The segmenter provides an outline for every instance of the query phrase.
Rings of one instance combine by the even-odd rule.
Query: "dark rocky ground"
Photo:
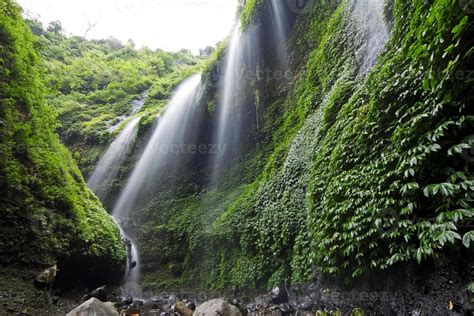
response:
[[[471,254],[446,256],[423,265],[406,265],[393,270],[368,276],[362,281],[356,282],[350,286],[344,286],[337,280],[328,278],[315,274],[312,282],[304,286],[278,287],[268,293],[255,297],[249,294],[235,293],[215,294],[184,292],[167,293],[156,295],[146,295],[147,299],[140,299],[116,295],[120,289],[106,287],[94,291],[80,290],[63,292],[52,287],[39,288],[32,282],[37,272],[26,269],[15,269],[1,268],[0,289],[0,315],[63,315],[92,296],[104,301],[114,302],[118,310],[139,311],[141,315],[179,315],[175,303],[184,304],[192,310],[198,305],[212,298],[223,297],[241,310],[243,314],[258,315],[386,315],[409,315],[413,316],[430,315],[474,315],[473,297],[468,291],[467,286],[474,277],[474,262]]]

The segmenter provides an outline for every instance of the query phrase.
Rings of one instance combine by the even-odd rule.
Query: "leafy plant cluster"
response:
[[[0,240],[0,262],[4,265],[26,266],[38,268],[47,265],[57,264],[63,273],[86,278],[95,274],[97,280],[109,281],[120,277],[125,261],[125,248],[122,243],[118,227],[99,202],[86,186],[80,172],[68,150],[60,143],[58,135],[54,132],[55,121],[52,109],[46,105],[43,77],[40,70],[41,60],[35,49],[35,39],[21,15],[21,9],[10,0],[1,0],[0,5],[0,185],[1,194],[0,203],[0,225],[2,229]],[[73,258],[81,260],[74,262]]]
[[[466,37],[473,24],[462,8],[449,1],[435,1],[431,4],[421,1],[407,3],[395,1],[394,12],[395,21],[390,42],[376,67],[367,80],[342,108],[334,124],[330,127],[314,161],[310,191],[309,232],[313,255],[310,262],[328,273],[350,272],[356,277],[371,269],[385,269],[399,262],[422,261],[438,255],[448,247],[460,250],[462,238],[465,246],[469,247],[473,229],[468,224],[473,216],[473,167],[471,162],[463,156],[463,151],[470,146],[466,140],[473,123],[472,110],[468,107],[472,101],[471,80],[453,75],[472,66],[472,42]]]
[[[104,146],[112,139],[132,114],[132,101],[145,98],[145,105],[137,115],[145,117],[144,123],[150,124],[163,109],[176,86],[188,76],[199,70],[201,59],[184,50],[175,53],[158,50],[153,51],[146,47],[137,49],[131,40],[124,44],[113,38],[102,40],[89,40],[75,36],[68,37],[59,22],[52,22],[45,29],[39,21],[29,20],[30,28],[37,37],[36,46],[43,56],[46,81],[48,103],[54,108],[59,120],[58,132],[63,142],[73,150],[82,170],[87,173],[91,171],[94,163],[99,158]]]
[[[145,278],[149,286],[193,285],[213,289],[273,286],[284,281],[297,282],[307,281],[315,269],[327,274],[343,275],[351,279],[374,270],[386,269],[402,262],[424,262],[449,250],[460,253],[472,245],[473,189],[472,162],[466,158],[472,126],[472,81],[467,74],[472,67],[472,40],[468,35],[473,29],[471,18],[464,9],[452,0],[407,1],[386,1],[385,13],[391,32],[390,39],[371,72],[366,77],[359,74],[360,61],[358,51],[364,40],[352,18],[352,1],[344,1],[318,4],[308,13],[298,17],[288,42],[288,49],[295,80],[283,85],[271,80],[257,83],[248,94],[263,96],[260,103],[263,126],[251,129],[256,145],[240,157],[228,171],[226,187],[218,189],[205,189],[174,200],[167,207],[158,202],[148,208],[148,229],[159,229],[153,224],[159,222],[160,245],[180,256],[167,256],[163,265],[174,268],[158,276],[150,272]],[[241,18],[249,31],[268,31],[264,2],[248,1]],[[225,56],[225,46],[214,52],[203,78],[208,81],[214,64],[219,64]],[[206,102],[211,116],[218,101],[219,91],[208,91]],[[259,67],[272,66],[261,57]],[[141,246],[146,252],[148,247],[144,241]],[[138,239],[146,241],[147,232]],[[167,275],[167,283],[159,283]]]

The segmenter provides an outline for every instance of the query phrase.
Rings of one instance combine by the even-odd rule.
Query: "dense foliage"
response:
[[[423,263],[450,250],[459,253],[467,252],[474,236],[469,223],[473,216],[473,168],[469,153],[472,125],[472,78],[467,70],[472,68],[472,40],[468,35],[474,27],[467,10],[450,0],[420,1],[386,1],[385,16],[391,32],[390,39],[371,72],[366,76],[359,71],[363,64],[359,52],[364,39],[353,18],[353,1],[317,3],[310,10],[299,15],[288,14],[294,25],[288,41],[289,62],[293,71],[292,80],[254,77],[240,103],[251,122],[241,146],[242,152],[228,169],[225,184],[218,189],[202,188],[185,191],[176,188],[157,194],[153,203],[137,213],[139,246],[142,250],[146,276],[144,284],[150,288],[189,285],[219,289],[235,286],[244,288],[274,285],[284,281],[298,282],[307,280],[315,270],[352,279],[366,272],[386,269],[402,262]],[[242,15],[242,24],[260,46],[261,55],[256,65],[245,64],[246,69],[255,72],[259,69],[277,70],[279,55],[267,39],[275,32],[270,17],[268,1],[248,1]],[[212,123],[215,107],[222,92],[212,85],[212,71],[225,59],[226,49],[224,45],[216,50],[204,72],[206,87],[205,103]]]
[[[67,37],[59,22],[53,22],[45,29],[40,22],[32,19],[29,23],[31,29],[38,38],[37,47],[44,59],[46,75],[46,86],[48,90],[48,101],[58,114],[59,125],[58,132],[63,142],[75,152],[74,156],[83,172],[89,173],[102,152],[103,148],[123,126],[122,122],[129,120],[132,115],[144,116],[141,124],[143,129],[161,112],[176,85],[199,68],[200,58],[194,56],[188,51],[184,50],[174,53],[170,53],[160,50],[153,51],[145,47],[137,50],[132,40],[125,44],[113,38],[102,40],[87,40],[81,37]],[[144,107],[137,113],[132,113],[131,101],[144,99]]]
[[[37,269],[49,265],[57,264],[62,275],[95,282],[108,281],[117,281],[121,276],[125,261],[125,248],[122,243],[118,228],[97,199],[86,186],[80,172],[67,149],[62,145],[54,131],[56,124],[52,109],[46,105],[39,57],[35,49],[36,40],[21,16],[21,9],[10,0],[0,0],[0,175],[0,224],[2,231],[0,238],[0,264],[5,265],[25,266]]]
[[[391,35],[370,72],[363,72],[366,35],[355,13],[358,1],[313,2],[305,11],[286,8],[285,22],[289,27],[285,50],[275,44],[277,33],[270,0],[247,0],[241,14],[243,58],[241,92],[231,111],[236,114],[235,125],[241,131],[218,186],[210,186],[215,158],[205,153],[178,156],[167,164],[165,170],[140,193],[139,204],[124,227],[138,243],[145,289],[192,287],[216,290],[234,288],[251,289],[307,281],[314,272],[351,279],[406,263],[423,264],[448,252],[462,255],[473,250],[474,232],[470,224],[474,215],[473,136],[472,83],[473,23],[467,3],[448,0],[385,0],[384,16]],[[215,134],[223,92],[218,80],[228,55],[229,42],[202,51],[202,56],[210,56],[207,62],[184,51],[176,53],[135,49],[132,41],[124,45],[115,40],[90,41],[77,37],[65,37],[59,23],[53,23],[45,30],[37,21],[30,21],[30,28],[37,37],[36,46],[43,56],[49,109],[45,105],[33,40],[11,2],[2,2],[2,64],[2,171],[1,186],[7,190],[4,219],[10,222],[31,221],[43,223],[51,213],[66,237],[60,240],[41,232],[34,249],[48,249],[41,260],[52,261],[56,253],[68,249],[69,234],[81,235],[87,241],[107,240],[88,252],[99,256],[114,248],[110,256],[114,261],[122,255],[121,249],[110,247],[116,229],[93,196],[86,190],[79,171],[52,131],[54,113],[59,114],[59,132],[65,143],[73,149],[83,171],[88,174],[105,147],[131,116],[143,116],[141,139],[145,145],[154,118],[162,111],[175,86],[190,74],[203,68],[201,100],[192,111],[187,126],[177,126],[185,144],[212,144]],[[142,148],[136,148],[113,192],[119,192]],[[144,97],[146,105],[137,113],[131,113],[131,101]],[[91,231],[83,223],[91,218],[100,225],[103,229]],[[25,253],[12,248],[11,255],[26,257]],[[22,152],[12,150],[20,145],[28,149]],[[288,69],[290,77],[280,75]]]

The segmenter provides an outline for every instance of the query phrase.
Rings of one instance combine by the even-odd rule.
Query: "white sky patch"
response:
[[[96,24],[87,35],[87,39],[105,39],[111,36],[116,38],[125,43],[128,39],[132,39],[138,48],[146,46],[152,49],[160,48],[169,51],[176,51],[183,48],[190,49],[195,53],[208,45],[213,46],[229,34],[234,23],[238,0],[16,0],[29,15],[36,16],[45,24],[56,20],[60,21],[66,32],[78,36],[84,36],[89,24]]]

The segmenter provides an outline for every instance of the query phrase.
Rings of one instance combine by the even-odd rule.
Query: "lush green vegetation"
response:
[[[235,107],[242,107],[240,118],[243,122],[238,154],[227,165],[220,187],[209,187],[213,157],[202,155],[180,157],[144,191],[152,197],[133,211],[129,231],[139,247],[145,289],[196,288],[209,290],[266,288],[283,283],[306,282],[314,272],[346,278],[349,282],[364,275],[406,263],[422,264],[450,251],[461,254],[473,248],[474,232],[468,224],[474,215],[474,181],[472,160],[466,158],[474,123],[472,108],[473,24],[469,11],[451,0],[386,0],[384,13],[391,37],[369,74],[361,74],[363,35],[356,26],[353,1],[317,2],[309,11],[299,15],[287,8],[288,23],[292,25],[286,56],[271,41],[276,32],[267,0],[247,0],[240,19],[246,34],[241,42],[250,50],[242,71],[249,73]],[[191,74],[203,69],[203,95],[193,112],[201,124],[176,128],[191,129],[194,143],[212,144],[222,90],[214,81],[215,71],[223,68],[229,42],[202,51],[206,61],[185,51],[174,53],[136,49],[131,41],[124,45],[113,39],[94,41],[64,36],[59,23],[50,24],[46,30],[37,21],[29,21],[33,37],[20,17],[18,8],[9,2],[1,2],[1,91],[2,109],[1,125],[2,151],[0,184],[6,191],[1,226],[18,223],[8,228],[2,241],[2,257],[27,264],[53,262],[59,255],[107,258],[109,264],[124,260],[116,227],[85,185],[77,167],[54,133],[56,113],[60,123],[57,130],[85,173],[90,172],[102,151],[120,129],[109,129],[134,115],[141,115],[140,137],[145,145],[151,123],[164,107],[176,85]],[[142,148],[138,148],[122,172],[113,191],[118,193]],[[292,78],[260,77],[261,69],[276,74],[284,64],[290,68]],[[24,223],[47,225],[53,217],[55,237],[46,229],[37,231]],[[131,102],[145,95],[145,105],[138,113],[131,115]],[[12,236],[22,231],[20,245],[12,247]],[[44,61],[41,68],[35,49],[40,51]],[[71,249],[71,239],[81,244],[85,246]]]
[[[125,248],[121,241],[119,229],[98,200],[86,186],[80,172],[68,150],[61,144],[54,130],[56,124],[54,110],[47,106],[40,59],[36,51],[36,40],[21,16],[20,8],[10,0],[1,0],[0,5],[0,152],[0,189],[2,193],[0,200],[0,225],[2,229],[0,240],[0,263],[5,266],[11,265],[40,269],[47,265],[57,264],[63,276],[96,282],[119,280],[123,270],[125,261]]]
[[[132,40],[125,44],[113,38],[89,41],[81,37],[66,37],[59,22],[52,22],[46,29],[35,19],[29,22],[31,29],[38,38],[37,46],[44,60],[48,93],[48,102],[57,112],[59,123],[58,131],[63,142],[75,152],[74,156],[83,172],[89,173],[102,152],[103,146],[109,143],[121,127],[120,123],[130,117],[132,109],[131,102],[145,97],[145,106],[136,114],[145,117],[142,123],[143,129],[161,112],[175,87],[188,76],[198,71],[201,60],[188,51],[184,50],[174,53],[170,53],[160,50],[152,51],[145,47],[137,50]]]
[[[471,163],[461,155],[469,145],[466,140],[473,128],[471,79],[465,70],[472,68],[472,41],[468,35],[474,25],[464,9],[448,0],[420,1],[390,1],[386,3],[385,14],[391,29],[390,40],[371,73],[363,79],[358,72],[361,63],[357,53],[361,40],[354,27],[350,1],[315,5],[309,13],[297,16],[288,46],[295,79],[291,84],[267,80],[251,87],[242,102],[257,94],[264,97],[265,104],[259,115],[264,118],[263,126],[249,130],[258,144],[244,143],[245,152],[228,171],[226,185],[218,191],[205,189],[191,192],[181,198],[168,192],[160,193],[149,207],[137,213],[138,222],[145,228],[138,235],[148,273],[144,284],[149,287],[195,286],[218,289],[234,286],[242,288],[272,286],[283,281],[306,282],[314,270],[354,279],[369,271],[385,269],[404,262],[424,262],[442,254],[448,249],[462,253],[471,245],[473,234],[468,224],[473,215],[474,180]],[[241,20],[250,32],[259,32],[270,38],[272,25],[268,21],[268,7],[263,1],[247,1]],[[222,47],[213,54],[203,79],[209,81],[213,66],[222,63],[226,48]],[[220,92],[208,84],[206,104],[211,117]],[[276,54],[264,46],[265,53],[258,67],[275,69]],[[148,246],[151,237],[163,251]],[[258,103],[254,101],[248,111],[255,113]]]

